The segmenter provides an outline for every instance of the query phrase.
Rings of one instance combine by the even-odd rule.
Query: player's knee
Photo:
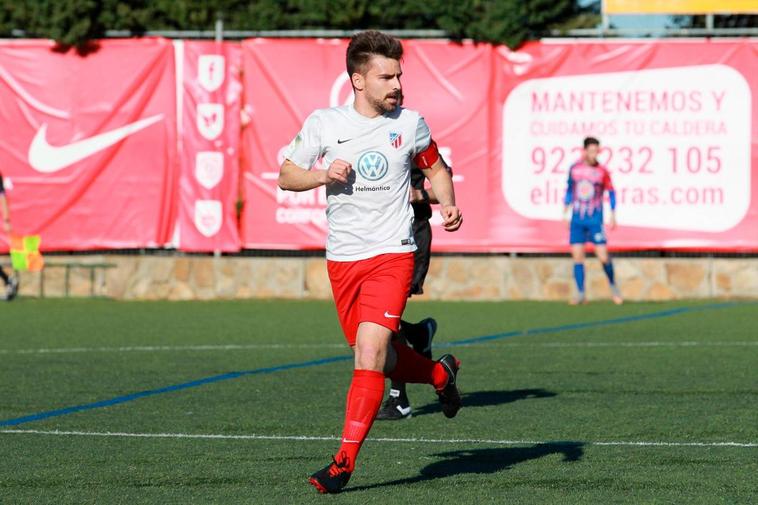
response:
[[[382,371],[384,367],[387,353],[386,346],[383,348],[373,343],[364,343],[355,347],[355,368],[361,370],[365,370]]]

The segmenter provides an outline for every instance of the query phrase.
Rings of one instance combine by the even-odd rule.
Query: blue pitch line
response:
[[[106,400],[37,413],[22,417],[0,420],[0,426],[13,426],[83,411],[112,406],[143,398],[251,375],[261,375],[301,368],[305,368],[351,360],[353,355],[341,355],[326,358],[244,371],[231,372],[155,389],[143,391],[116,397]],[[593,321],[507,332],[464,339],[437,345],[436,347],[453,347],[470,345],[518,336],[526,336],[559,332],[662,318],[685,313],[726,308],[743,304],[736,301],[690,307],[683,307],[656,312],[597,321]]]
[[[178,391],[204,385],[250,375],[268,374],[288,370],[323,365],[352,359],[353,355],[343,355],[326,358],[244,371],[232,372],[208,377],[192,381],[120,396],[106,400],[54,410],[43,412],[22,417],[4,420],[0,421],[0,426],[14,426],[26,423],[88,410],[111,406],[143,398],[170,392]]]
[[[458,340],[451,342],[436,344],[435,348],[464,346],[519,336],[526,336],[553,333],[611,325],[669,317],[678,314],[725,308],[743,304],[738,302],[724,302],[726,303],[710,304],[701,306],[681,307],[657,312],[596,321],[575,323],[549,327],[541,327],[524,330],[518,330]]]

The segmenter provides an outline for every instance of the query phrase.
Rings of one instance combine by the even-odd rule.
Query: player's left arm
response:
[[[420,153],[414,158],[414,162],[422,171],[431,184],[431,189],[435,198],[441,206],[440,213],[443,218],[443,228],[447,231],[455,231],[460,228],[463,218],[462,212],[456,205],[454,187],[451,174],[444,161],[439,154],[436,144],[432,139],[427,149]]]
[[[425,187],[421,189],[412,189],[412,194],[411,203],[419,203],[438,204],[440,203],[432,187]],[[452,175],[452,169],[445,161],[440,155],[440,159],[444,165],[446,170]]]
[[[610,229],[615,229],[617,225],[616,216],[616,194],[615,189],[612,183],[610,175],[607,169],[605,169],[604,182],[604,189],[608,192],[610,208],[609,225]]]

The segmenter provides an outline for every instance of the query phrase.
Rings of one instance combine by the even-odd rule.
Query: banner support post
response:
[[[215,42],[222,42],[223,38],[223,14],[221,11],[217,11],[215,26]]]
[[[601,0],[601,32],[603,36],[609,30],[610,26],[609,16],[606,12],[605,0]]]

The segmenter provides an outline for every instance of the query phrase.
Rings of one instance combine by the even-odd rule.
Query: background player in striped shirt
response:
[[[604,229],[603,218],[604,192],[608,193],[611,211],[609,225],[612,230],[616,227],[615,209],[616,205],[616,196],[608,169],[599,163],[598,158],[600,147],[599,139],[588,137],[583,141],[584,149],[583,158],[570,167],[565,198],[564,219],[568,219],[569,210],[571,211],[570,224],[570,240],[572,257],[574,262],[573,271],[577,289],[577,296],[571,300],[572,304],[586,303],[585,286],[585,245],[588,241],[594,244],[596,255],[601,262],[610,285],[613,302],[617,304],[624,303],[615,281],[613,265],[607,250],[607,239]]]

